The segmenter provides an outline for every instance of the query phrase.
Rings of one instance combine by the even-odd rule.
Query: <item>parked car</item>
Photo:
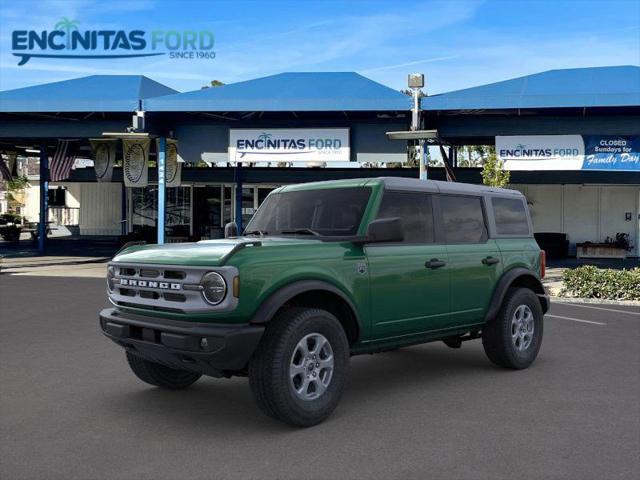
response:
[[[280,187],[268,196],[240,237],[229,227],[230,238],[185,244],[132,246],[118,253],[108,267],[108,295],[113,307],[99,313],[104,334],[125,349],[130,368],[145,383],[169,389],[187,388],[203,375],[217,377],[246,376],[259,406],[270,417],[298,426],[310,426],[325,420],[337,405],[345,387],[350,356],[441,340],[451,348],[459,348],[466,340],[481,339],[488,358],[497,365],[513,369],[527,368],[535,359],[541,346],[544,314],[550,306],[541,282],[546,259],[535,241],[525,198],[519,192],[464,184],[389,178],[313,183]]]
[[[19,241],[23,226],[23,218],[20,214],[7,213],[3,214],[0,214],[0,236],[4,240],[10,242],[15,242]]]

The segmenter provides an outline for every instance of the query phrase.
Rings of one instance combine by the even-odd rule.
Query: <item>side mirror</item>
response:
[[[367,231],[367,242],[370,243],[395,242],[400,242],[404,240],[404,234],[400,219],[399,217],[394,217],[392,218],[385,218],[377,219],[369,223]]]
[[[230,222],[225,225],[224,230],[224,237],[226,238],[233,237],[237,237],[238,235],[238,228],[236,223],[234,222]]]

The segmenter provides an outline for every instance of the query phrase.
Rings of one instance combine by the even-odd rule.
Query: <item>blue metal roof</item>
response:
[[[144,76],[136,75],[94,75],[85,77],[10,90],[0,92],[0,112],[131,112],[137,110],[141,99],[163,95],[173,94],[177,91]]]
[[[640,66],[613,66],[611,67],[600,67],[552,70],[536,74],[471,88],[426,97],[422,99],[422,108],[428,111],[453,110],[511,109],[607,107],[640,106]]]
[[[304,72],[302,73],[284,73],[207,89],[154,98],[144,101],[145,111],[229,112],[234,111],[386,111],[409,110],[411,106],[410,98],[399,92],[353,72]]]

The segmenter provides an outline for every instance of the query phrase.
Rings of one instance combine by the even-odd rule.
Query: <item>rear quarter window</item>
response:
[[[495,219],[496,229],[496,233],[500,235],[529,235],[530,233],[525,205],[523,200],[519,198],[514,199],[494,197],[491,200]]]

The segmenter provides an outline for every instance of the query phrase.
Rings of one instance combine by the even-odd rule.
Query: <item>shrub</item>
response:
[[[601,269],[594,266],[582,266],[577,268],[565,270],[563,274],[563,287],[560,294],[562,296],[619,300],[640,300],[640,267],[627,270]]]

